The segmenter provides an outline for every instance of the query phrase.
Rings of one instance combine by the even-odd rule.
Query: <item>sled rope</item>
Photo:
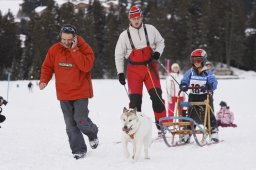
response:
[[[159,95],[156,89],[154,82],[152,78],[152,76],[150,72],[150,70],[148,67],[148,71],[150,78],[150,79],[152,83],[156,94],[163,105],[165,106],[165,104],[161,97]],[[174,114],[175,114],[174,111],[168,108],[168,110],[172,112]]]
[[[124,86],[125,90],[128,97],[129,100],[129,96],[128,91],[125,85]]]

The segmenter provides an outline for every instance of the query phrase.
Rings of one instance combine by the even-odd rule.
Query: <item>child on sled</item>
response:
[[[205,64],[207,60],[207,53],[202,49],[196,49],[191,53],[190,58],[190,59],[192,66],[184,75],[182,80],[181,81],[180,86],[180,90],[184,91],[184,92],[188,91],[189,86],[190,87],[194,88],[189,91],[188,103],[189,102],[202,102],[207,99],[207,91],[209,91],[209,103],[212,109],[213,109],[213,91],[217,88],[217,84],[218,84],[217,80],[212,72],[213,71],[208,70]],[[205,106],[192,106],[188,108],[188,116],[196,121],[197,123],[202,124],[204,123],[200,121],[205,119],[202,118],[204,115]],[[216,119],[214,114],[211,110],[210,117],[210,124],[211,132],[211,140],[215,142],[219,142],[218,135],[218,130],[216,124]],[[186,143],[189,142],[190,135],[184,135],[184,138],[181,140]]]
[[[229,106],[227,106],[227,103],[223,101],[221,101],[220,104],[221,107],[219,111],[217,112],[216,117],[217,122],[217,126],[226,127],[237,127],[236,123],[235,125],[234,122],[234,114],[233,112],[229,110]]]

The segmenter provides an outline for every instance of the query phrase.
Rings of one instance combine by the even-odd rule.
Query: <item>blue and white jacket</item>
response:
[[[199,87],[203,86],[207,84],[211,93],[213,94],[213,91],[216,90],[217,86],[218,83],[216,78],[212,71],[208,70],[204,70],[199,74],[198,75],[194,68],[192,68],[185,72],[185,73],[182,80],[181,79],[181,84],[185,84],[189,86],[190,87]],[[198,89],[196,90],[191,90],[190,93],[195,94],[203,94],[207,92],[201,91],[201,89]]]

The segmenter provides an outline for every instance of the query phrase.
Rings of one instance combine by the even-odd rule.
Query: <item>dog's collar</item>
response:
[[[129,138],[134,139],[134,137],[135,133],[131,134],[128,135],[131,137]]]

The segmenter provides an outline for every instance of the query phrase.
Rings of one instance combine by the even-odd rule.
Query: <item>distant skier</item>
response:
[[[237,127],[236,123],[235,125],[234,122],[234,114],[233,112],[229,110],[229,106],[227,106],[227,103],[223,101],[221,101],[220,104],[221,108],[220,109],[216,114],[217,126],[226,127]]]
[[[28,88],[30,93],[31,92],[32,94],[33,90],[33,83],[31,81],[28,83]]]

